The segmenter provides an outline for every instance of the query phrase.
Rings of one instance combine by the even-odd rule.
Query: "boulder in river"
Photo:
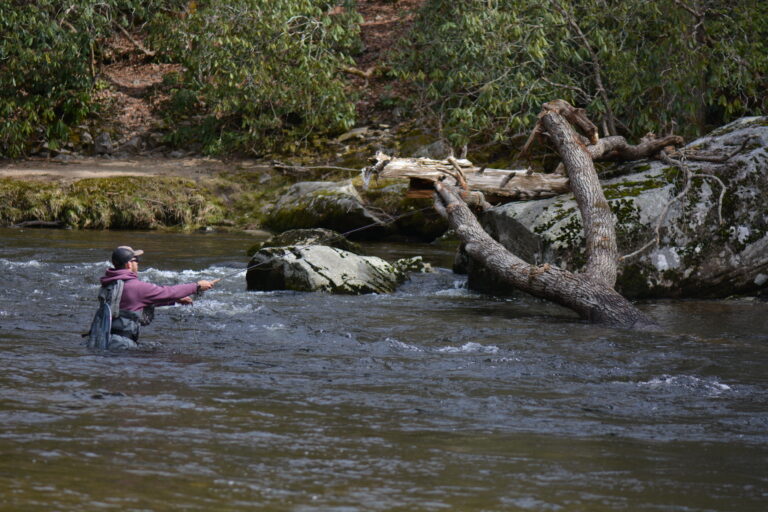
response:
[[[314,228],[312,229],[295,229],[283,232],[275,235],[263,242],[255,244],[247,251],[248,256],[251,256],[263,248],[306,245],[323,245],[337,248],[357,254],[362,254],[362,248],[357,244],[348,240],[341,234],[332,230],[321,228]]]
[[[713,163],[688,159],[686,164],[694,175],[688,193],[678,201],[669,203],[683,189],[684,175],[680,170],[656,160],[638,161],[623,165],[623,171],[629,174],[602,182],[605,195],[616,217],[616,231],[620,254],[629,254],[654,238],[658,219],[669,204],[660,232],[660,243],[633,257],[623,260],[616,289],[629,298],[674,297],[724,297],[734,294],[756,293],[768,286],[768,161],[768,117],[753,117],[737,120],[687,145],[683,150],[693,155],[731,156],[726,163],[713,167]],[[581,218],[572,194],[542,200],[508,203],[485,212],[482,222],[486,230],[512,252],[531,263],[552,263],[570,270],[579,269],[585,260]],[[468,264],[469,287],[498,294],[497,281],[475,262]],[[718,213],[723,186],[711,176],[716,176],[726,188],[722,202],[722,225]]]
[[[394,291],[398,285],[407,279],[407,275],[395,266],[378,257],[362,256],[337,248],[320,245],[263,248],[254,254],[249,264],[250,270],[246,274],[247,290],[273,290],[320,291],[338,294],[390,293]]]
[[[264,226],[277,231],[283,231],[294,229],[322,227],[345,233],[357,229],[361,230],[350,234],[351,237],[362,239],[378,238],[392,230],[387,224],[388,219],[367,209],[360,195],[349,180],[344,182],[302,182],[295,184],[280,198],[264,221]]]

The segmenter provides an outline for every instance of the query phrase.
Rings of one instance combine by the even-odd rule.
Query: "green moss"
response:
[[[0,224],[11,225],[26,221],[39,221],[58,222],[72,228],[101,229],[147,229],[170,228],[192,229],[202,226],[226,223],[226,209],[222,201],[204,186],[190,180],[174,177],[113,177],[83,179],[70,184],[29,182],[10,179],[0,180]]]
[[[153,229],[163,227],[195,227],[208,224],[221,219],[223,213],[211,196],[198,188],[194,181],[172,177],[118,177],[116,178],[91,178],[78,181],[64,189],[68,199],[66,217],[70,225],[81,228],[114,229]]]
[[[610,202],[611,209],[616,218],[615,228],[617,240],[617,244],[620,250],[629,252],[639,245],[647,238],[649,229],[640,222],[640,216],[639,209],[631,199],[620,199]]]
[[[547,222],[539,225],[534,228],[534,232],[537,234],[541,234],[549,230],[556,224],[568,216],[572,215],[576,212],[576,208],[570,207],[572,208],[562,209],[557,213]],[[564,204],[559,202],[554,204],[554,208],[560,208]]]
[[[604,194],[607,200],[631,197],[635,197],[646,191],[663,187],[668,184],[664,180],[656,178],[649,178],[649,179],[637,181],[625,181],[619,184],[607,185],[603,187]]]

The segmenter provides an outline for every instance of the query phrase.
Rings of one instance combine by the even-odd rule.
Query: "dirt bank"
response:
[[[259,171],[269,169],[266,165],[254,160],[223,160],[205,157],[170,158],[138,157],[127,159],[114,159],[91,157],[79,157],[66,161],[59,161],[48,159],[34,159],[0,162],[0,178],[10,178],[26,180],[56,181],[69,182],[87,178],[103,178],[123,176],[174,176],[195,179],[208,177],[224,172]]]

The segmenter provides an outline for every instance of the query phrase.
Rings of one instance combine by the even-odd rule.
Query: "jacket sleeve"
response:
[[[197,290],[197,284],[193,283],[167,286],[160,286],[149,283],[139,281],[134,284],[136,295],[136,300],[144,306],[149,305],[154,305],[158,306],[171,305],[182,298],[194,294]]]

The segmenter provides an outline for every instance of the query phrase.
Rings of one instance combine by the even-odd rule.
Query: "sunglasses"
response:
[[[138,263],[140,261],[139,258],[135,257],[131,259],[130,262],[136,262]]]

